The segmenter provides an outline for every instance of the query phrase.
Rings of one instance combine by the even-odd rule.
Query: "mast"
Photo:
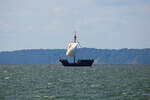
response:
[[[74,43],[76,43],[76,37],[77,39],[76,34],[76,30],[75,32],[74,39]],[[75,62],[76,56],[74,54],[74,64]]]
[[[74,43],[76,43],[76,30],[75,32],[74,39]]]

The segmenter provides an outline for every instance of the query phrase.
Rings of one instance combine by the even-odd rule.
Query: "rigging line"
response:
[[[86,53],[88,52],[84,52],[81,54],[83,54],[89,58],[91,57]],[[81,48],[87,48],[82,46],[81,45],[77,40],[77,42]]]
[[[81,48],[87,48],[82,46],[81,45],[77,40],[77,42]]]

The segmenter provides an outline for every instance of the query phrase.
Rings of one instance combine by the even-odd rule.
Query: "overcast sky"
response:
[[[82,46],[91,48],[106,49],[134,48],[150,48],[150,0],[0,0],[0,51],[8,51],[24,49],[57,49],[66,48],[69,42],[73,39],[74,31],[76,29],[78,40]]]

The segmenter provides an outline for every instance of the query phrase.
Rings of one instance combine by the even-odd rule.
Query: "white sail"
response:
[[[75,56],[75,54],[78,43],[72,43],[74,42],[70,43],[69,43],[66,54],[66,56]]]

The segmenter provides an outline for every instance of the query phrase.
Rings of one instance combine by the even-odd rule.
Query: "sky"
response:
[[[74,31],[77,31],[77,38],[80,43],[82,47],[102,49],[111,49],[132,48],[136,48],[140,49],[145,48],[150,48],[150,0],[0,0],[0,51],[9,51],[25,49],[65,49],[70,41],[73,40]]]

